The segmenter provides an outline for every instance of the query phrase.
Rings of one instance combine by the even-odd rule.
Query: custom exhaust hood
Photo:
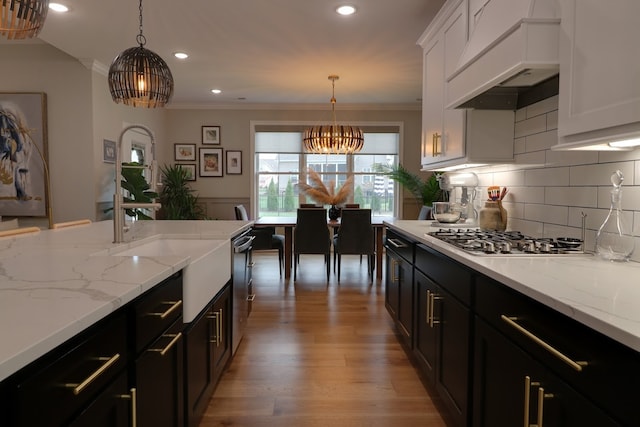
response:
[[[559,53],[560,11],[556,0],[486,0],[483,6],[468,19],[475,24],[459,61],[456,71],[446,77],[447,83],[445,104],[447,108],[504,109],[514,110],[520,108],[517,98],[527,91],[534,98],[532,102],[557,93],[557,77],[553,79],[559,72]]]

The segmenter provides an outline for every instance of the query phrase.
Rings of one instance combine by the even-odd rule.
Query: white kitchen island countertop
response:
[[[518,291],[635,350],[640,352],[640,263],[628,262],[619,263],[602,260],[595,255],[556,257],[544,256],[482,256],[470,254],[451,245],[426,234],[439,228],[431,228],[431,221],[390,220],[385,222],[390,228],[401,232],[465,265]],[[482,288],[475,291],[482,292]]]
[[[0,343],[0,381],[27,365],[143,293],[189,264],[189,255],[177,255],[156,257],[109,256],[123,248],[132,247],[154,238],[208,239],[227,240],[251,226],[252,222],[242,221],[141,221],[136,223],[134,241],[126,243],[113,244],[113,221],[104,221],[91,224],[54,230],[43,230],[35,234],[0,238]]]

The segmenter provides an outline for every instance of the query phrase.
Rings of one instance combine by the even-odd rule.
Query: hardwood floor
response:
[[[299,265],[297,282],[281,280],[278,271],[276,254],[263,252],[254,254],[255,266],[253,272],[256,297],[245,335],[235,356],[221,380],[199,427],[228,426],[269,427],[275,426],[362,427],[408,426],[445,427],[445,423],[438,410],[438,402],[425,387],[394,334],[393,324],[384,306],[384,283],[368,283],[366,260],[360,265],[358,256],[343,256],[341,280],[340,285],[332,271],[331,280],[327,285],[322,256],[303,255]]]

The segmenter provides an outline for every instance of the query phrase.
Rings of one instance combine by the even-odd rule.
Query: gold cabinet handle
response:
[[[431,292],[428,288],[426,291],[426,318],[425,320],[427,325],[430,325],[431,313],[430,315],[431,305],[430,303],[431,299]]]
[[[218,341],[217,345],[219,346],[223,341],[223,308],[219,309],[219,317],[218,326],[219,330],[218,337]]]
[[[441,143],[441,134],[440,134],[436,132],[432,135],[432,157],[435,157],[442,154],[442,150],[439,146],[439,140]]]
[[[546,393],[540,382],[532,382],[530,376],[525,376],[524,405],[524,427],[543,427],[544,411],[544,400],[548,398],[552,398],[555,396],[551,393]],[[537,419],[536,423],[532,424],[529,423],[530,407],[530,390],[533,385],[538,387],[537,397],[538,401],[537,410]]]
[[[523,427],[530,427],[529,421],[530,403],[530,394],[531,380],[529,376],[525,376],[524,402],[524,422]]]
[[[434,325],[441,323],[439,320],[435,320],[435,314],[434,316],[435,308],[435,301],[438,300],[442,300],[443,298],[432,292],[430,292],[429,298],[428,302],[429,306],[428,312],[429,310],[430,316],[428,322],[430,327],[434,329]]]
[[[503,315],[501,315],[501,319],[518,331],[527,337],[559,359],[580,373],[584,367],[588,366],[588,362],[584,361],[575,361],[564,354],[517,323],[518,317]]]
[[[219,344],[218,338],[219,330],[219,324],[218,317],[219,313],[217,312],[213,312],[212,314],[207,316],[208,319],[215,320],[215,336],[212,340],[211,338],[209,342],[217,345]]]
[[[101,375],[110,367],[116,363],[120,359],[120,355],[121,354],[117,353],[111,357],[98,357],[97,360],[102,361],[106,361],[101,366],[92,373],[83,381],[78,384],[65,384],[65,387],[69,388],[73,388],[73,394],[78,395],[88,386],[96,379]]]
[[[162,336],[168,338],[172,338],[172,340],[162,349],[148,349],[148,351],[153,352],[159,352],[161,356],[165,356],[166,353],[180,340],[182,336],[182,335],[181,331],[177,334],[165,334]]]
[[[130,400],[131,404],[131,427],[137,427],[137,392],[136,388],[130,388],[130,394],[126,395],[120,395],[117,397],[124,399]]]
[[[148,315],[153,316],[157,316],[161,318],[162,319],[164,319],[177,309],[181,307],[182,303],[182,300],[177,300],[179,301],[175,301],[163,302],[163,304],[171,304],[171,307],[164,312],[162,313],[148,313]]]
[[[394,282],[399,282],[400,280],[400,275],[396,273],[396,269],[400,264],[399,260],[393,259],[391,261],[391,281]]]

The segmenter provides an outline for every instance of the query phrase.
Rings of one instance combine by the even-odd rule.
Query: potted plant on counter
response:
[[[159,196],[162,207],[159,213],[164,219],[171,220],[197,220],[206,219],[202,206],[198,204],[198,198],[188,184],[189,175],[187,170],[178,165],[165,165],[161,167],[162,178],[162,188]]]
[[[443,193],[439,185],[438,174],[432,173],[427,179],[423,179],[418,175],[409,171],[401,164],[396,165],[380,165],[380,169],[384,171],[389,178],[397,182],[413,195],[419,205],[427,207],[429,211],[427,217],[432,218],[430,213],[433,202],[441,200]]]

